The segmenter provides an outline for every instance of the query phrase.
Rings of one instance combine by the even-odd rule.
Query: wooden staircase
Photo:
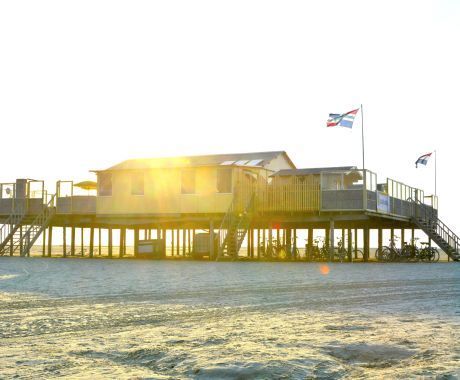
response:
[[[22,208],[16,209],[12,212],[4,223],[0,228],[0,256],[7,254],[9,248],[13,246],[19,242],[21,232],[19,227],[21,226],[26,213],[26,208],[24,207],[24,203],[22,203]],[[10,250],[10,255],[12,255],[14,251]]]
[[[412,221],[432,239],[448,256],[450,258],[455,261],[460,261],[460,238],[444,223],[438,218],[437,213],[433,208],[427,206],[418,200],[409,200],[413,202],[414,209]]]
[[[22,256],[29,256],[31,248],[41,234],[49,225],[50,221],[55,213],[55,209],[54,205],[55,195],[53,195],[47,204],[43,206],[42,211],[30,222],[24,223],[25,215],[23,213],[21,220],[16,224],[14,230],[13,228],[6,242],[2,242],[0,246],[0,256],[4,255],[8,250],[10,255],[14,255],[17,251]],[[28,229],[24,232],[21,228],[21,225],[27,225]]]
[[[243,211],[239,212],[235,211],[235,198],[232,202],[223,220],[219,229],[218,250],[216,260],[218,260],[226,256],[237,260],[239,251],[247,233],[250,224],[251,216],[254,200],[254,194],[252,194]]]

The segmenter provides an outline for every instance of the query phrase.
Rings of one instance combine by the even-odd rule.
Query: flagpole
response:
[[[363,112],[363,106],[362,104],[360,105],[361,111],[361,120],[362,138],[362,166],[363,172],[365,169],[365,156],[364,139],[364,126],[363,121],[364,117]],[[364,173],[363,174],[364,176]]]
[[[437,196],[437,154],[436,150],[434,150],[435,156],[435,196]]]

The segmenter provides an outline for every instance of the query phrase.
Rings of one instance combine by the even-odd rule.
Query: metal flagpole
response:
[[[365,169],[365,156],[364,139],[364,126],[363,121],[364,117],[363,112],[363,106],[362,103],[360,107],[361,109],[361,116],[362,142],[362,166],[363,172]]]
[[[435,156],[435,196],[437,196],[437,154],[436,150],[434,150]]]

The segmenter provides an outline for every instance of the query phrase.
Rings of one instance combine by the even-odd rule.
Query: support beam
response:
[[[354,232],[354,258],[355,260],[358,259],[358,231],[355,227]]]
[[[91,227],[90,230],[90,240],[89,253],[89,257],[92,258],[94,254],[94,227]]]
[[[66,228],[64,225],[62,229],[63,231],[63,257],[65,258],[67,255],[67,250],[66,233]]]
[[[120,228],[119,245],[119,257],[122,258],[124,254],[124,240],[125,236],[124,233],[125,229],[124,228]]]
[[[134,256],[137,257],[138,255],[139,238],[139,234],[140,234],[139,228],[134,228]]]
[[[102,236],[101,229],[99,226],[98,231],[98,255],[101,256],[102,252]]]
[[[45,257],[46,255],[46,240],[47,232],[46,234],[47,229],[45,228],[42,233],[42,257]]]
[[[292,243],[291,245],[292,239],[292,231],[289,227],[288,229],[285,229],[284,238],[286,243],[287,257],[289,259],[293,259],[294,257],[292,247]]]
[[[368,227],[365,227],[363,231],[364,249],[364,261],[367,262],[368,262],[369,258],[369,249],[370,235],[370,231]]]
[[[113,237],[112,228],[109,228],[108,231],[108,257],[110,257],[111,258],[113,254],[113,240],[112,242]]]
[[[312,255],[313,251],[312,252],[313,247],[314,229],[312,228],[308,228],[308,240],[306,256],[307,259],[310,260],[312,259]]]
[[[347,230],[347,257],[349,262],[352,262],[352,231],[349,227]]]
[[[76,231],[75,227],[72,226],[71,229],[71,252],[70,250],[71,256],[75,256],[75,247]]]
[[[330,233],[330,246],[329,244],[330,249],[329,254],[330,254],[329,261],[333,261],[334,256],[335,242],[335,230],[334,221],[332,218],[330,221],[329,235]]]
[[[186,255],[186,231],[183,227],[182,230],[182,254],[184,258]]]
[[[52,251],[52,237],[53,227],[51,226],[49,226],[48,231],[48,248],[47,246],[48,251],[47,253],[48,257],[51,257]]]
[[[210,260],[212,260],[215,258],[214,245],[214,224],[212,219],[211,218],[209,225],[209,247],[210,251],[209,256]]]

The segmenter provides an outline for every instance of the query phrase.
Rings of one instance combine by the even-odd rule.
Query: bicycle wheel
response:
[[[438,262],[440,258],[440,254],[437,248],[431,247],[432,256],[431,254],[432,259],[431,262]]]
[[[277,258],[282,259],[286,259],[287,255],[286,249],[284,247],[280,247],[276,250],[277,252]]]
[[[380,262],[384,261],[384,251],[386,247],[381,247],[383,248],[377,248],[374,255],[376,260]]]

